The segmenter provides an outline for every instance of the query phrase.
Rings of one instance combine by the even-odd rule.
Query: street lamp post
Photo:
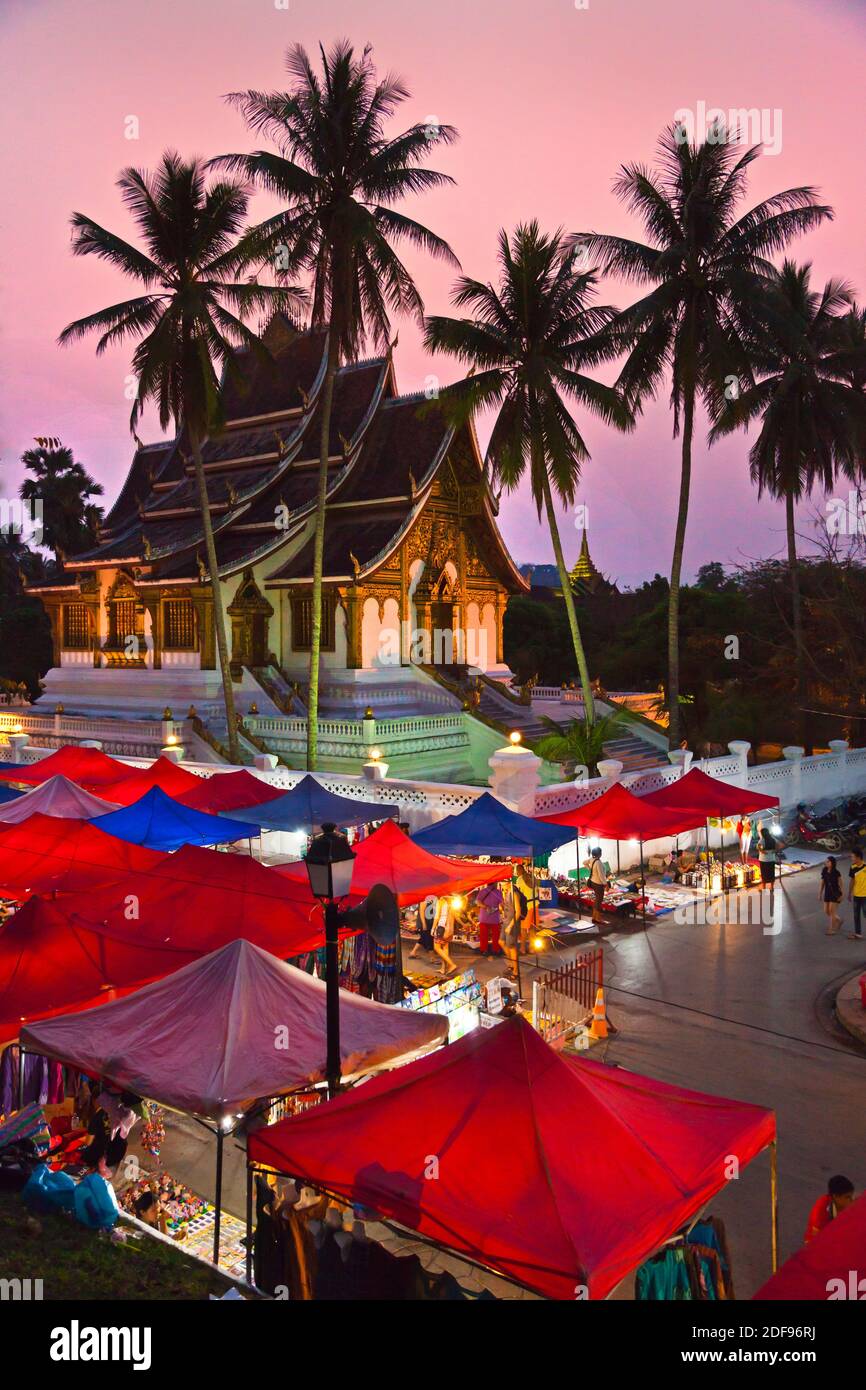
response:
[[[355,856],[345,836],[337,831],[333,822],[322,825],[322,833],[314,837],[304,860],[313,896],[323,902],[325,925],[327,1046],[326,1070],[329,1098],[333,1098],[339,1090],[341,1069],[339,1004],[338,946],[341,914],[337,901],[348,895]]]

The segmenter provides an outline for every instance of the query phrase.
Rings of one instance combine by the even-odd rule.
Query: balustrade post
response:
[[[23,762],[23,750],[30,740],[30,736],[23,732],[15,732],[10,734],[8,739],[11,749],[11,761],[16,764]]]
[[[803,746],[790,745],[782,749],[783,757],[791,766],[791,773],[789,785],[790,793],[789,805],[797,806],[802,800],[802,777],[801,764],[805,750]]]
[[[848,759],[849,745],[848,741],[844,739],[835,739],[829,741],[830,752],[838,756],[840,769],[838,790],[841,796],[847,797],[851,790],[849,778],[850,771]]]
[[[738,758],[740,765],[738,769],[736,784],[743,788],[748,788],[748,754],[751,748],[751,743],[743,740],[730,741],[727,746],[732,755]]]
[[[542,760],[530,750],[519,745],[507,745],[494,753],[487,762],[491,770],[488,780],[493,794],[522,815],[535,815],[535,801],[540,782],[539,772]]]

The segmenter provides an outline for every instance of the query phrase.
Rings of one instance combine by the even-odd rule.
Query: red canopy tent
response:
[[[127,806],[138,800],[155,786],[170,796],[179,799],[199,786],[201,779],[161,754],[150,766],[124,770],[126,774],[106,786],[101,793],[106,799],[118,805]]]
[[[432,893],[439,896],[472,890],[485,884],[511,878],[512,863],[478,865],[455,861],[433,855],[415,843],[392,821],[387,821],[368,837],[353,846],[356,855],[352,873],[352,892],[365,895],[377,884],[385,884],[396,896],[401,908],[417,903]],[[275,866],[281,875],[297,883],[307,883],[306,867],[300,862]]]
[[[101,795],[104,788],[111,782],[116,782],[130,770],[129,765],[110,757],[100,750],[95,748],[67,745],[35,763],[0,770],[0,781],[35,786],[59,774],[89,791],[94,791]]]
[[[851,1207],[842,1212],[815,1237],[787,1261],[776,1274],[753,1295],[753,1300],[798,1301],[815,1301],[864,1300],[866,1294],[866,1196],[861,1196]]]
[[[23,822],[0,829],[0,895],[22,900],[34,893],[89,891],[99,885],[152,869],[168,856],[163,853],[123,841],[80,819],[60,819],[36,813]]]
[[[700,769],[695,768],[666,786],[640,798],[645,804],[663,810],[690,810],[699,814],[701,821],[713,816],[728,817],[778,807],[780,798],[738,787],[709,776]]]
[[[76,1008],[92,1007],[116,996],[117,987],[132,986],[166,974],[196,958],[194,953],[171,946],[138,942],[129,931],[124,935],[90,926],[66,911],[60,904],[34,897],[7,921],[0,935],[0,1044],[18,1037],[22,1020]]]
[[[312,896],[307,883],[296,883],[248,856],[227,854],[196,846],[186,846],[171,855],[160,855],[158,863],[142,873],[125,875],[83,894],[71,894],[62,898],[62,908],[87,922],[135,936],[140,942],[174,945],[201,955],[242,936],[285,959],[324,945],[323,907]]]
[[[197,784],[175,797],[184,805],[205,812],[215,814],[243,809],[266,803],[282,796],[284,790],[272,786],[244,768],[230,773],[215,773],[205,778],[195,778]]]
[[[248,1156],[344,1199],[364,1205],[550,1298],[572,1300],[579,1284],[587,1286],[591,1298],[603,1298],[725,1185],[725,1156],[734,1153],[746,1164],[775,1139],[775,1116],[770,1110],[675,1087],[590,1061],[570,1060],[552,1050],[520,1016],[491,1029],[472,1032],[451,1046],[313,1110],[250,1135]],[[431,1155],[438,1157],[437,1180],[426,1180]]]
[[[626,839],[636,839],[641,845],[640,860],[641,902],[644,924],[646,920],[646,902],[643,847],[644,842],[695,828],[705,818],[691,810],[679,810],[646,805],[646,799],[636,796],[620,783],[615,783],[599,796],[573,809],[539,818],[561,826],[570,825],[574,827],[576,835],[593,835],[618,841],[617,860],[619,866],[619,841]],[[580,856],[578,843],[578,873]]]
[[[581,835],[595,834],[600,838],[650,840],[690,830],[703,823],[704,817],[690,807],[686,810],[656,806],[650,802],[650,797],[637,797],[620,783],[616,783],[601,795],[573,809],[539,818],[549,823],[573,827]]]

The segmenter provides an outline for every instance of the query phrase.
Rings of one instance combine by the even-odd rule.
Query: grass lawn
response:
[[[17,1192],[0,1191],[0,1278],[42,1279],[44,1300],[207,1300],[209,1293],[223,1294],[230,1285],[226,1279],[185,1256],[182,1252],[119,1222],[128,1239],[122,1244],[89,1229],[62,1213],[31,1216]]]

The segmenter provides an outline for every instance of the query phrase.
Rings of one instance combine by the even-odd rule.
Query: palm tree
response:
[[[132,361],[138,384],[130,422],[133,433],[148,400],[156,402],[161,427],[182,430],[194,464],[213,605],[214,627],[223,688],[231,762],[239,761],[237,729],[215,544],[201,450],[204,439],[221,426],[221,369],[241,379],[234,352],[240,346],[267,360],[270,354],[242,319],[253,311],[300,303],[297,290],[235,280],[246,259],[239,244],[248,205],[247,191],[234,181],[220,180],[207,185],[204,165],[198,157],[185,161],[171,151],[165,153],[155,174],[127,167],[116,182],[146,247],[142,250],[107,230],[82,213],[73,213],[73,255],[96,255],[143,286],[145,293],[68,324],[58,339],[64,345],[98,332],[97,354],[130,337],[138,339]]]
[[[596,233],[578,233],[575,240],[591,255],[600,255],[605,271],[654,288],[622,314],[614,334],[629,351],[618,381],[629,403],[637,410],[646,396],[653,396],[669,370],[675,438],[682,436],[679,499],[671,569],[668,617],[668,697],[671,745],[676,747],[680,739],[679,606],[682,563],[690,494],[695,407],[702,401],[714,416],[732,380],[751,380],[747,338],[749,316],[759,294],[763,275],[773,269],[765,257],[784,248],[791,239],[832,216],[832,208],[817,204],[813,187],[796,187],[774,195],[744,213],[740,207],[746,189],[747,169],[761,151],[758,145],[737,154],[738,133],[716,125],[703,143],[690,143],[682,126],[674,125],[663,132],[658,147],[660,168],[653,170],[636,164],[623,167],[613,187],[618,198],[642,218],[649,239],[647,243]]]
[[[456,139],[453,127],[433,122],[414,126],[392,138],[385,136],[386,123],[409,94],[401,79],[390,74],[378,81],[368,46],[359,57],[345,39],[321,54],[321,74],[317,73],[301,44],[288,49],[286,64],[293,88],[289,93],[241,92],[229,96],[253,130],[272,139],[278,150],[220,156],[214,163],[241,172],[288,205],[254,230],[250,244],[258,256],[275,256],[277,268],[305,269],[312,276],[312,322],[329,327],[326,372],[321,391],[320,452],[316,500],[307,735],[307,769],[316,768],[322,585],[331,419],[335,379],[341,360],[355,360],[363,342],[384,346],[390,338],[390,314],[408,312],[421,319],[424,307],[415,282],[393,247],[401,241],[458,264],[446,242],[393,207],[404,198],[454,181],[421,165],[430,148]]]
[[[841,472],[856,481],[861,464],[860,448],[866,427],[866,396],[856,382],[866,380],[866,342],[857,343],[846,321],[853,299],[851,288],[836,279],[828,281],[821,292],[811,289],[811,265],[799,266],[788,260],[768,277],[765,305],[758,311],[752,351],[756,379],[753,385],[720,408],[709,441],[760,420],[760,431],[749,453],[751,476],[759,491],[784,499],[796,669],[796,681],[801,737],[806,743],[806,666],[795,523],[795,504],[816,485],[829,493]]]
[[[621,429],[633,428],[633,417],[617,391],[588,377],[582,369],[611,354],[602,337],[617,311],[594,303],[595,274],[578,270],[576,250],[567,246],[560,229],[547,237],[535,221],[517,226],[511,239],[500,229],[498,245],[500,288],[464,277],[456,283],[454,305],[473,311],[468,318],[429,317],[424,340],[429,351],[447,353],[474,369],[469,377],[443,393],[455,419],[462,420],[478,408],[498,406],[486,457],[496,480],[509,491],[518,487],[528,467],[531,494],[540,518],[545,509],[580,677],[588,725],[595,717],[591,683],[558,527],[554,497],[568,507],[574,502],[582,464],[590,456],[567,403],[575,401]]]
[[[41,508],[40,539],[36,542],[52,549],[59,560],[88,548],[95,543],[103,509],[91,499],[102,495],[103,489],[74,458],[72,449],[63,445],[57,437],[36,437],[35,446],[22,453],[21,461],[33,477],[25,479],[20,488],[20,497],[34,508]]]
[[[538,756],[552,762],[585,766],[591,776],[597,775],[597,764],[604,756],[606,743],[621,734],[623,725],[629,721],[625,710],[617,709],[612,714],[599,717],[592,724],[586,720],[574,720],[564,728],[545,716],[543,721],[550,727],[550,733],[535,741],[534,748]]]

